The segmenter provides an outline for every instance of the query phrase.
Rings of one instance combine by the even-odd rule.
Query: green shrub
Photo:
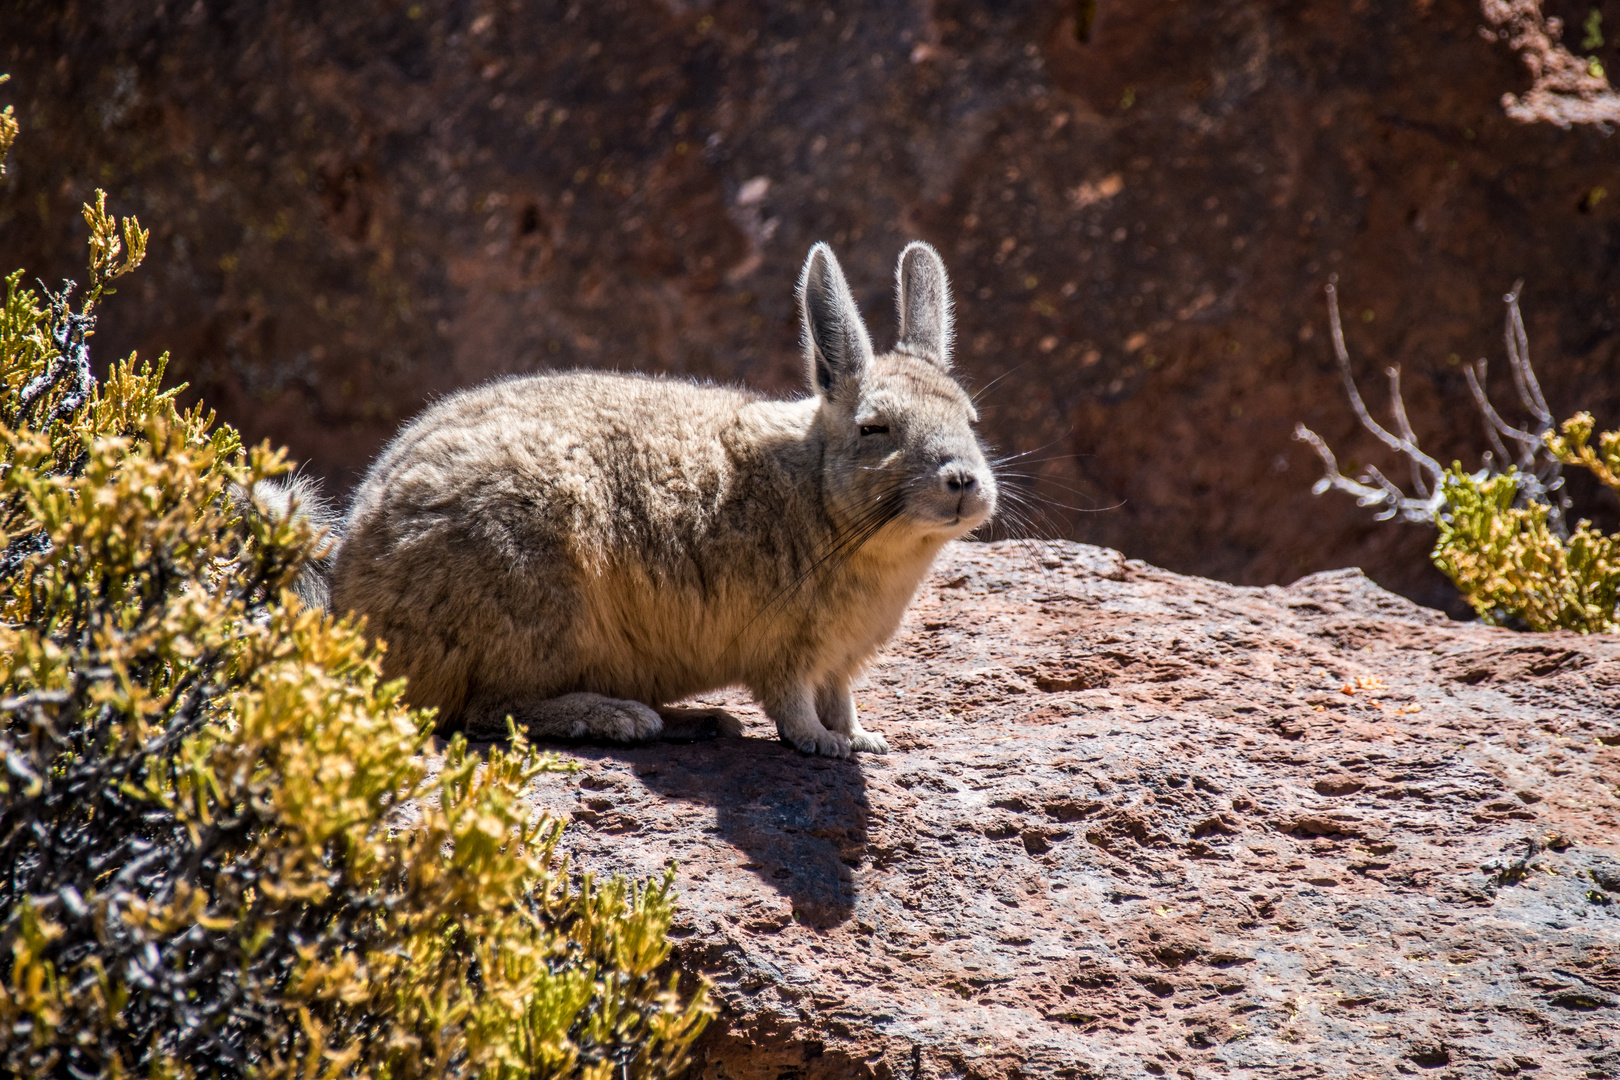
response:
[[[92,233],[87,300],[37,294],[9,276],[0,333],[0,931],[0,1072],[17,1076],[508,1077],[651,1077],[676,1069],[711,1013],[701,989],[684,999],[660,975],[670,952],[671,880],[574,884],[553,855],[561,824],[531,817],[522,790],[539,771],[563,767],[519,739],[481,759],[458,738],[430,765],[431,716],[407,709],[357,626],[300,606],[288,590],[320,542],[304,525],[254,514],[240,493],[288,468],[280,451],[242,447],[236,432],[160,388],[164,364],[119,363],[101,383],[92,377],[87,346],[96,302],[141,261],[146,235],[134,221],[113,222],[99,196],[85,211]]]
[[[1439,535],[1431,558],[1454,581],[1485,621],[1500,624],[1522,621],[1531,630],[1571,629],[1581,632],[1620,633],[1620,535],[1606,535],[1583,519],[1561,537],[1549,524],[1549,504],[1522,500],[1520,476],[1514,471],[1479,480],[1456,464],[1446,474],[1443,489],[1448,509],[1437,518]],[[1560,464],[1586,467],[1620,496],[1620,431],[1601,434],[1597,451],[1587,444],[1595,425],[1592,415],[1582,413],[1561,424],[1561,434],[1546,433],[1546,445]]]

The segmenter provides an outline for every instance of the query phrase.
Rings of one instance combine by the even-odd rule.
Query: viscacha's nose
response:
[[[977,477],[971,467],[958,463],[950,463],[941,468],[940,475],[946,490],[953,494],[964,495],[974,491],[978,483]]]

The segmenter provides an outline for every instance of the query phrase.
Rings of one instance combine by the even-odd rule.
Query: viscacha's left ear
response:
[[[839,265],[830,248],[824,243],[817,243],[810,251],[798,287],[798,295],[803,321],[805,351],[811,388],[824,397],[832,397],[840,385],[863,377],[873,356],[870,339]]]

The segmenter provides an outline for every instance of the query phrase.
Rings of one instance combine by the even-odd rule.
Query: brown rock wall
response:
[[[1023,459],[1053,529],[1179,569],[1258,584],[1352,563],[1408,595],[1445,602],[1422,529],[1374,526],[1344,498],[1313,499],[1314,460],[1288,433],[1303,419],[1350,459],[1376,459],[1343,403],[1326,344],[1321,284],[1338,273],[1363,381],[1373,390],[1385,362],[1402,363],[1417,432],[1436,456],[1471,455],[1481,443],[1459,363],[1499,352],[1499,296],[1521,275],[1534,350],[1554,409],[1620,422],[1615,312],[1620,275],[1619,144],[1598,128],[1522,127],[1503,116],[1499,98],[1530,83],[1506,45],[1484,41],[1474,0],[1359,0],[1348,5],[1140,0],[816,4],[694,0],[510,3],[489,0],[307,4],[17,0],[0,13],[0,58],[25,131],[0,192],[5,261],[53,276],[78,272],[79,205],[98,184],[155,230],[149,263],[104,321],[100,353],[173,351],[173,371],[250,435],[284,441],[341,489],[427,397],[503,373],[570,364],[673,371],[790,391],[799,385],[791,285],[811,241],[834,241],[881,339],[887,336],[890,267],[901,242],[920,235],[940,247],[957,281],[961,367],[982,387],[989,438]],[[1547,4],[1577,28],[1592,4]],[[1618,0],[1600,0],[1610,28],[1620,27]],[[1077,36],[1077,15],[1095,9],[1087,42]],[[1620,71],[1612,42],[1597,52]]]

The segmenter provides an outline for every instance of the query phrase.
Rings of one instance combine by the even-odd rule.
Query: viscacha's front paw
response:
[[[849,739],[851,751],[884,754],[889,753],[889,747],[885,739],[880,735],[864,730]]]
[[[783,739],[804,753],[821,756],[844,758],[850,757],[851,743],[849,738],[842,734],[821,729],[812,731],[783,734]]]

